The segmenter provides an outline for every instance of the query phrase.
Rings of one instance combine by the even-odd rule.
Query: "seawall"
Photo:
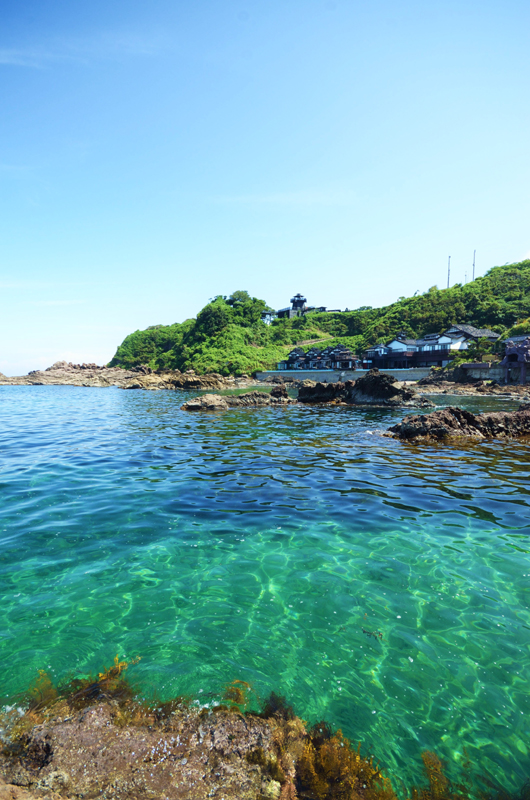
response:
[[[369,370],[363,369],[356,370],[281,370],[257,372],[255,377],[262,382],[273,377],[282,377],[287,380],[302,380],[309,379],[314,381],[327,382],[332,382],[352,380],[356,380],[366,374]],[[430,373],[430,367],[425,368],[403,369],[390,369],[381,371],[394,377],[399,381],[417,381],[429,375]]]

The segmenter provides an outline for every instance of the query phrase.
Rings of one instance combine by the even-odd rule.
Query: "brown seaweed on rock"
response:
[[[63,798],[103,796],[109,800],[136,800],[147,796],[155,800],[204,800],[218,794],[229,800],[398,800],[391,782],[371,756],[362,755],[360,742],[355,748],[341,732],[322,720],[308,729],[284,697],[273,692],[262,704],[249,683],[237,679],[225,687],[223,699],[229,704],[212,708],[181,697],[154,703],[139,700],[124,674],[131,662],[116,660],[94,678],[77,679],[57,688],[43,671],[26,695],[27,709],[21,718],[15,716],[9,725],[2,719],[5,743],[0,759],[0,798],[53,796],[54,800]],[[459,782],[449,780],[445,766],[435,753],[427,751],[421,754],[426,782],[399,793],[410,800],[530,800],[530,787],[527,783],[517,794],[489,784],[486,792],[472,781],[469,759],[459,768]],[[37,794],[15,794],[22,785]],[[251,702],[261,705],[260,713],[249,709]],[[2,780],[9,782],[4,795]]]
[[[297,790],[299,797],[315,798],[315,800],[354,800],[361,797],[379,798],[377,800],[395,800],[395,795],[389,779],[383,776],[378,766],[374,764],[372,757],[368,758],[361,755],[361,744],[355,751],[340,729],[334,733],[325,722],[319,722],[310,730],[297,766]]]

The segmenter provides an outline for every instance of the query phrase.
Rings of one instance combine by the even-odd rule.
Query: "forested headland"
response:
[[[464,285],[457,284],[446,290],[433,286],[425,294],[399,298],[396,302],[381,308],[364,307],[344,312],[311,312],[293,319],[275,319],[269,326],[262,321],[262,314],[269,309],[265,301],[252,297],[245,291],[237,291],[229,296],[217,296],[200,311],[196,318],[169,325],[157,325],[129,334],[118,348],[109,366],[129,368],[144,364],[154,369],[193,369],[198,373],[214,372],[237,375],[272,368],[296,345],[307,349],[316,343],[321,347],[341,342],[359,354],[370,345],[390,339],[402,331],[411,338],[441,331],[455,323],[467,323],[479,328],[489,328],[504,336],[530,332],[530,259],[518,263],[492,268],[486,275]]]

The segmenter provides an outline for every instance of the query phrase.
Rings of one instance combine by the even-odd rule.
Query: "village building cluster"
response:
[[[352,370],[361,367],[361,361],[345,345],[339,344],[333,347],[328,347],[322,350],[314,347],[305,353],[302,348],[297,347],[291,352],[286,360],[282,361],[278,364],[278,369],[281,370],[333,369],[346,370]]]
[[[386,343],[380,343],[369,348],[361,355],[354,354],[343,344],[327,347],[321,350],[313,346],[307,353],[300,347],[294,348],[285,360],[278,364],[278,370],[320,370],[324,369],[345,370],[378,368],[382,370],[389,369],[407,369],[419,367],[446,366],[454,352],[467,350],[470,344],[484,338],[492,342],[500,338],[498,334],[488,329],[479,329],[467,324],[455,324],[442,333],[427,334],[419,339],[408,338],[405,332],[401,332],[398,336]],[[291,306],[277,312],[278,317],[293,318],[311,311],[327,312],[326,307],[309,307],[305,297],[298,293],[291,300]]]
[[[478,329],[468,324],[455,324],[441,334],[426,334],[423,338],[417,339],[408,338],[403,332],[390,342],[377,344],[366,351],[363,357],[363,364],[368,368],[376,367],[380,369],[404,369],[418,367],[445,366],[449,363],[451,353],[468,349],[469,344],[483,338],[493,342],[500,338],[499,334],[487,329]]]

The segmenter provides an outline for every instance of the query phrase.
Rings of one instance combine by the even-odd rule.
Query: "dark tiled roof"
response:
[[[500,338],[500,335],[488,329],[478,329],[473,326],[465,324],[453,324],[448,330],[453,328],[475,338],[480,338],[484,337],[491,338]]]
[[[439,340],[435,339],[428,339],[422,338],[424,339],[419,339],[414,342],[418,346],[433,345]]]
[[[522,334],[524,335],[512,336],[507,338],[502,341],[505,342],[511,341],[515,343],[524,341],[529,338],[530,338],[530,334]]]

